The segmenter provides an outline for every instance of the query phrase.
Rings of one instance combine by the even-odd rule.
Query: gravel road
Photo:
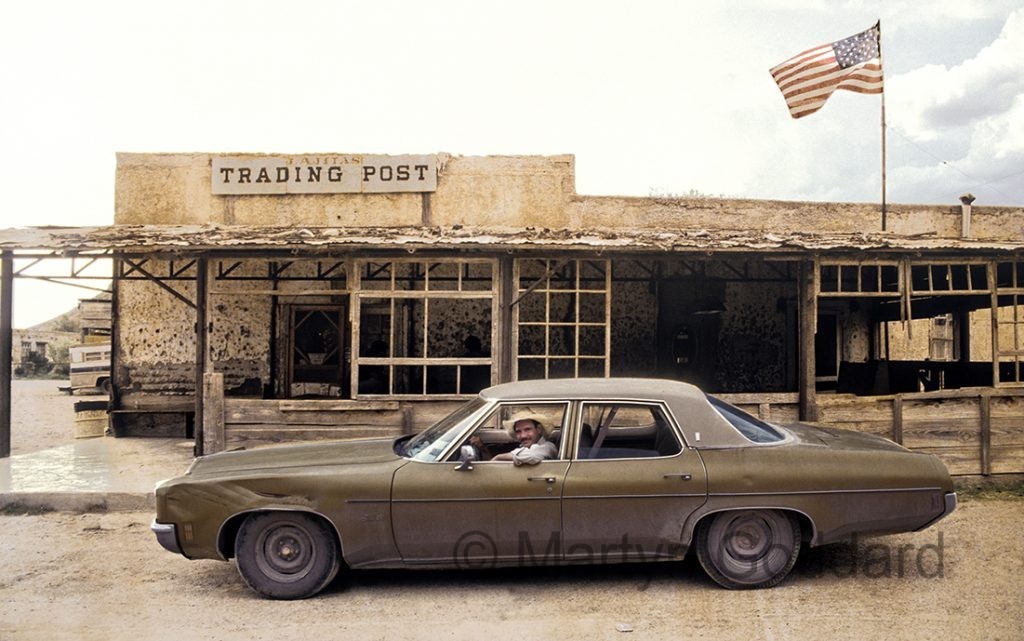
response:
[[[1024,539],[1018,534],[1024,518],[1024,500],[975,499],[966,501],[951,517],[925,532],[871,539],[804,551],[792,575],[774,590],[726,591],[709,582],[694,561],[648,565],[497,570],[473,572],[379,571],[352,573],[316,598],[296,603],[260,600],[243,585],[233,563],[186,560],[159,548],[148,529],[149,513],[0,515],[0,639],[167,639],[280,640],[295,639],[479,639],[483,638],[638,639],[898,639],[1015,640],[1024,636]]]

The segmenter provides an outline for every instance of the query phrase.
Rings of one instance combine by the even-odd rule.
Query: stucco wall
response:
[[[707,198],[637,198],[580,196],[575,193],[574,156],[502,156],[468,157],[438,154],[438,190],[430,195],[427,217],[431,225],[528,226],[577,229],[590,227],[748,229],[837,232],[877,231],[881,228],[878,203],[819,203]],[[334,226],[420,225],[424,219],[424,197],[417,193],[379,194],[316,194],[217,196],[211,194],[211,162],[216,154],[149,154],[121,153],[117,155],[115,222],[121,224],[224,224]],[[946,237],[959,236],[961,215],[958,203],[931,205],[889,205],[889,229],[898,234],[934,233]],[[974,207],[971,236],[983,239],[1024,239],[1024,210],[1019,208]],[[225,156],[258,158],[262,154],[218,154]]]

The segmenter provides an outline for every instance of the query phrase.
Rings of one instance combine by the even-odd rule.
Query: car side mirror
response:
[[[455,468],[456,471],[469,471],[473,470],[473,462],[477,460],[477,453],[475,448],[471,445],[462,445],[460,449],[460,465]]]

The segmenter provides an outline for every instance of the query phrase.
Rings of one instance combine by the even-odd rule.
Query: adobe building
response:
[[[964,205],[889,206],[884,232],[878,205],[691,198],[594,197],[576,194],[573,156],[529,157],[195,154],[118,154],[115,225],[103,228],[0,231],[5,257],[30,251],[114,257],[112,420],[117,435],[194,436],[199,452],[297,440],[395,434],[422,429],[485,386],[511,380],[598,376],[648,376],[690,381],[776,423],[803,419],[876,433],[942,457],[954,474],[1024,473],[1024,210]]]

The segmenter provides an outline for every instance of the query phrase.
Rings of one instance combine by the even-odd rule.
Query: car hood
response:
[[[394,451],[394,439],[359,439],[355,440],[269,447],[253,450],[225,452],[198,458],[188,472],[189,476],[205,476],[213,474],[294,468],[306,468],[322,466],[365,464],[393,461],[399,458]]]
[[[826,445],[834,449],[848,449],[909,452],[909,450],[885,438],[871,434],[849,430],[827,427],[820,427],[802,423],[781,426],[804,442]]]

